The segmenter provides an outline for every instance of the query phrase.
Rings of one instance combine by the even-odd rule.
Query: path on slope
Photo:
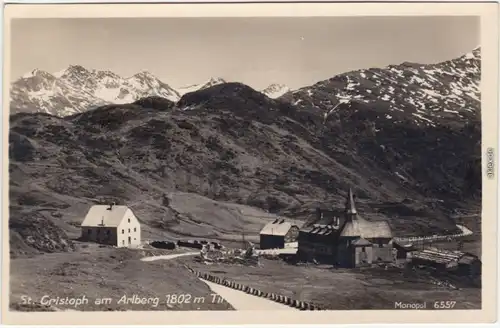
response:
[[[207,281],[199,278],[199,280],[206,284],[212,291],[219,295],[229,303],[236,310],[275,310],[298,311],[298,309],[282,304],[260,297],[248,294],[242,291],[231,288]],[[185,253],[145,257],[140,260],[144,261],[169,260],[180,257],[187,256],[198,255],[200,252],[191,252]]]
[[[178,258],[178,257],[189,256],[199,255],[201,253],[199,252],[188,252],[186,253],[181,253],[165,255],[162,255],[147,257],[142,258],[141,261],[147,261],[145,262],[160,260],[168,260]]]

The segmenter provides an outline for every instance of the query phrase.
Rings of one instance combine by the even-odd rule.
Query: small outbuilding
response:
[[[298,225],[281,218],[278,218],[273,221],[266,224],[260,233],[260,249],[271,249],[284,248],[286,243],[292,243],[297,241],[299,231],[299,227]]]
[[[81,240],[122,247],[138,245],[141,243],[141,227],[138,220],[130,208],[126,206],[110,204],[112,205],[95,205],[90,208],[84,220],[81,225]]]
[[[410,243],[406,243],[399,241],[394,241],[393,244],[393,253],[395,252],[394,256],[395,256],[394,260],[397,265],[403,265],[411,261],[411,256],[412,252],[414,252],[419,251],[417,247]]]
[[[473,254],[460,251],[455,251],[433,248],[429,248],[412,253],[412,263],[415,265],[421,265],[431,267],[441,271],[453,272],[459,275],[461,275],[473,277],[480,276],[481,272],[481,262],[479,258]]]

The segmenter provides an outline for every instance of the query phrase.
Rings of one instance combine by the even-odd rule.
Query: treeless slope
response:
[[[32,298],[31,309],[42,303],[42,297],[54,299],[58,297],[62,299],[67,297],[74,298],[85,296],[90,302],[79,307],[61,304],[52,304],[59,309],[72,309],[82,311],[133,310],[225,310],[233,308],[227,302],[217,303],[212,302],[212,291],[194,275],[178,262],[166,261],[145,262],[140,260],[145,254],[139,250],[116,249],[109,247],[99,247],[95,244],[74,253],[44,254],[32,259],[15,259],[11,261],[10,290],[11,309],[29,310],[30,306],[23,304],[23,296]],[[138,298],[154,299],[159,297],[158,304],[151,303],[145,304],[125,304],[117,302],[124,296],[131,299],[134,295]],[[181,304],[174,302],[172,297],[167,299],[167,295],[191,295],[190,302],[185,301]],[[96,300],[109,297],[112,301],[108,304],[95,304]],[[204,297],[204,301],[194,302],[194,298]]]

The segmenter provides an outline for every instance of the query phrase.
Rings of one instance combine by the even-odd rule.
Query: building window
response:
[[[131,221],[129,217],[128,219],[128,223],[132,222]]]
[[[134,228],[134,232],[136,232],[136,228]]]
[[[122,228],[122,234],[126,233],[125,232],[124,228],[123,230]]]
[[[365,252],[366,250],[364,246],[362,248],[362,252]]]
[[[92,231],[91,229],[88,229],[88,235],[91,235]]]
[[[107,236],[108,235],[109,236],[111,232],[109,229],[106,231]]]
[[[122,240],[122,245],[125,245],[125,240]]]
[[[130,227],[128,230],[129,234],[131,231]]]

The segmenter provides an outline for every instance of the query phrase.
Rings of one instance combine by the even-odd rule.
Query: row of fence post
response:
[[[310,310],[323,310],[319,305],[313,304],[309,302],[301,301],[285,296],[274,293],[267,293],[255,288],[238,283],[228,279],[219,277],[206,273],[195,271],[189,268],[187,268],[191,271],[196,274],[199,278],[215,283],[253,295],[259,297],[267,298],[267,299],[305,311]]]

